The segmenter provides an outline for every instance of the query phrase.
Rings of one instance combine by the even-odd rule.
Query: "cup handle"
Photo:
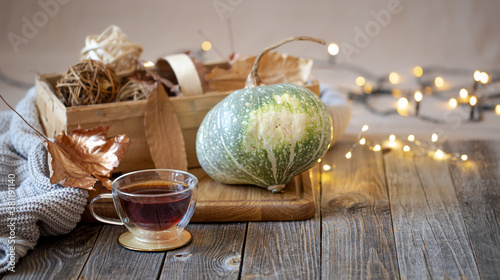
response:
[[[90,202],[90,206],[89,206],[92,216],[97,220],[101,222],[110,224],[115,225],[124,225],[122,221],[120,219],[105,217],[103,217],[94,212],[94,205],[97,200],[102,199],[113,199],[111,194],[107,193],[103,193],[98,195]]]

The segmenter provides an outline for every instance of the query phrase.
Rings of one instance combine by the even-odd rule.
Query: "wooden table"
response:
[[[311,172],[312,184],[316,186],[318,204],[317,215],[310,220],[286,222],[195,223],[188,226],[193,235],[193,241],[185,247],[164,253],[138,253],[120,247],[116,240],[125,227],[102,225],[80,225],[67,236],[42,238],[36,248],[19,262],[14,273],[4,275],[2,279],[237,279],[357,279],[364,278],[387,279],[500,279],[500,142],[483,141],[447,142],[443,147],[452,152],[467,153],[469,161],[443,161],[398,150],[374,152],[364,147],[357,147],[349,161],[344,156],[353,143],[337,143]],[[325,164],[333,167],[329,172],[322,169]]]

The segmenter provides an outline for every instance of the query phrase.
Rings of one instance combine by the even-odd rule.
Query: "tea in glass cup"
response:
[[[120,244],[130,249],[134,248],[121,243],[125,240],[141,245],[141,249],[152,247],[159,249],[166,247],[171,249],[169,244],[179,243],[182,239],[186,239],[188,232],[184,229],[193,215],[196,203],[198,180],[195,176],[187,172],[168,169],[151,169],[124,174],[113,181],[111,194],[100,194],[90,202],[90,208],[92,215],[99,221],[116,225],[125,225],[129,231],[128,235],[132,236],[134,240],[129,236],[119,238]],[[101,216],[95,213],[94,208],[95,201],[106,198],[112,198],[120,220]]]

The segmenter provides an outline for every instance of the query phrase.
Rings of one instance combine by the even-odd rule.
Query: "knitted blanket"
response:
[[[26,255],[27,251],[34,248],[40,236],[57,235],[66,234],[72,230],[80,219],[87,201],[88,193],[85,189],[66,188],[59,185],[50,183],[46,149],[42,142],[28,126],[13,112],[5,111],[0,113],[0,273],[15,271],[15,266],[19,258]],[[28,91],[27,95],[18,105],[16,109],[29,123],[39,131],[43,132],[38,115],[38,110],[35,104],[36,92],[33,88]]]

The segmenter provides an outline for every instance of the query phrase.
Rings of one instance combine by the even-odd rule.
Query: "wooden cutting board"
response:
[[[311,183],[309,170],[295,177],[285,188],[283,193],[275,194],[263,188],[247,185],[230,185],[220,184],[211,178],[200,168],[196,168],[188,170],[199,179],[198,198],[197,204],[191,222],[229,222],[252,221],[271,221],[302,220],[311,218],[315,215],[316,209],[313,187]],[[96,211],[100,216],[118,218],[112,200],[102,200],[95,204]],[[91,215],[87,205],[84,213],[82,216],[82,221],[92,223],[97,222]],[[110,192],[102,187],[97,187],[98,191],[89,192],[89,202],[98,194],[102,192]]]
[[[275,194],[263,188],[246,185],[225,185],[217,182],[211,178],[200,168],[189,171],[199,178],[198,201],[191,222],[225,222],[248,221],[270,221],[293,220],[300,220],[312,218],[315,215],[316,209],[313,190],[308,171],[296,176],[286,187],[283,193]]]

